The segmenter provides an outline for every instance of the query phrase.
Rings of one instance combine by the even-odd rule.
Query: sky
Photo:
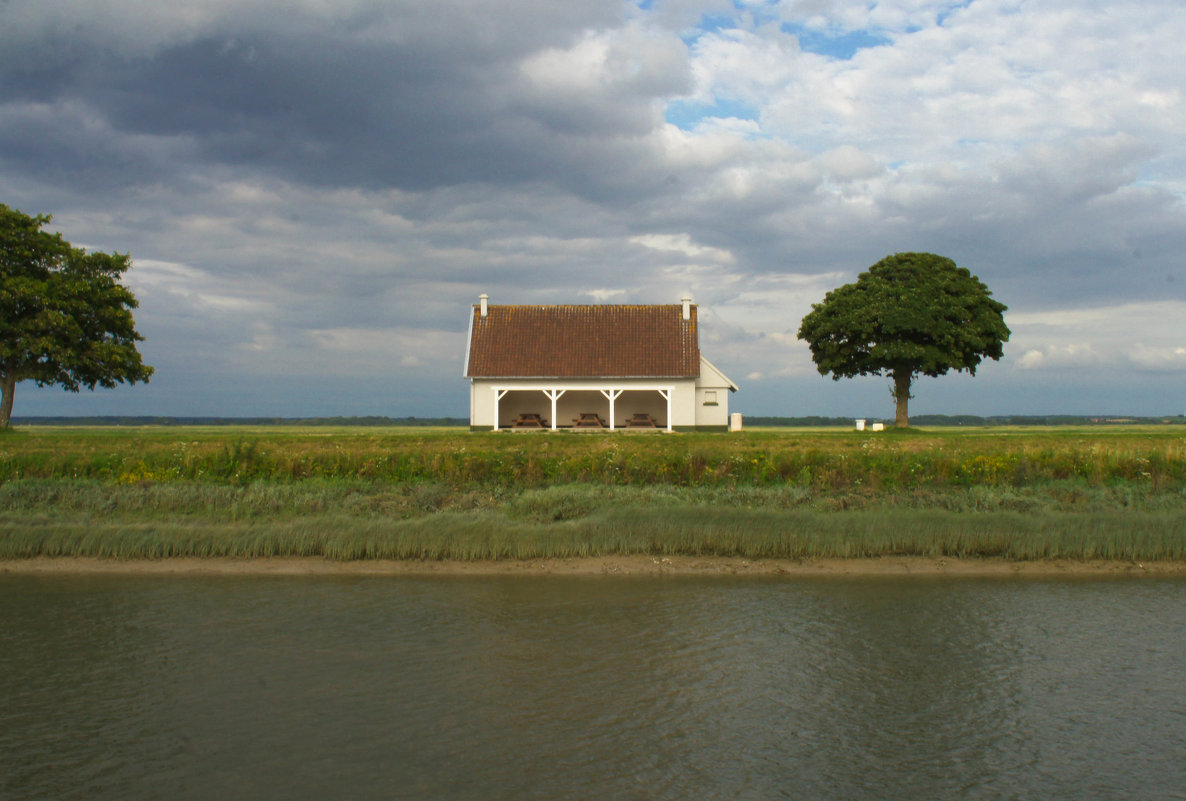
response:
[[[53,213],[51,228],[79,247],[130,254],[142,355],[157,370],[149,384],[79,394],[19,384],[14,415],[466,416],[469,389],[462,375],[469,308],[485,292],[494,304],[675,303],[689,293],[699,305],[702,352],[740,386],[730,409],[752,415],[893,417],[889,380],[876,377],[836,382],[818,373],[796,331],[813,304],[888,254],[912,250],[943,254],[977,275],[1005,305],[1012,334],[1000,362],[916,384],[911,414],[1180,414],[1186,411],[1186,58],[1186,5],[1177,0],[364,0],[0,0],[0,201],[27,214]]]

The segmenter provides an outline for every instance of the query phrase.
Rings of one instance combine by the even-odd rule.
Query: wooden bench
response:
[[[521,413],[515,420],[512,425],[513,428],[539,429],[546,427],[547,421],[542,419],[540,414],[536,413]]]
[[[573,418],[573,427],[576,428],[602,429],[606,427],[604,420],[596,413],[587,413],[581,412],[578,418]]]
[[[647,413],[634,413],[630,419],[626,421],[626,428],[656,428],[657,424],[653,417]]]

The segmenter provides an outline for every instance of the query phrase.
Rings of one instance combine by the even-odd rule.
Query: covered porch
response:
[[[657,430],[672,431],[672,399],[675,385],[635,383],[616,385],[610,383],[588,384],[551,384],[550,383],[493,384],[494,402],[494,429],[537,430]]]

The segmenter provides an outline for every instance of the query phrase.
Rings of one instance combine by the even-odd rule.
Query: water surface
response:
[[[825,579],[423,577],[189,577],[0,575],[0,798],[118,799],[395,798],[466,799],[1161,799],[1186,798],[1186,581],[1179,579],[1086,580],[891,578]]]

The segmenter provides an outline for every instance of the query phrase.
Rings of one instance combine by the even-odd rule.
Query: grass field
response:
[[[1098,558],[1145,560],[1186,558],[1186,426],[934,430],[884,433],[801,429],[753,430],[737,434],[618,435],[475,433],[457,429],[222,427],[19,428],[0,436],[0,557],[59,555],[124,557],[309,555],[333,558],[487,559],[649,553],[791,558],[888,555]]]
[[[830,490],[858,486],[890,491],[923,486],[1031,486],[1045,481],[1075,479],[1094,486],[1122,481],[1160,488],[1186,482],[1186,426],[1151,427],[947,430],[868,433],[830,430],[761,430],[735,434],[675,434],[471,433],[458,429],[258,428],[18,428],[0,438],[0,481],[34,478],[91,479],[115,483],[194,481],[207,482],[299,481],[313,478],[531,487],[590,482],[626,485],[798,485]]]

